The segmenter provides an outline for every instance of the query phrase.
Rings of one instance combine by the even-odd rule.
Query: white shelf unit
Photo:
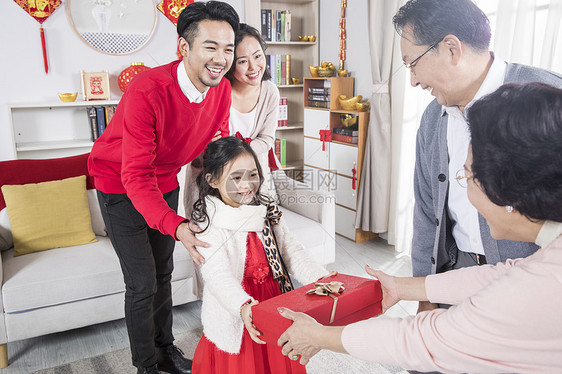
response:
[[[310,76],[308,66],[315,66],[319,64],[319,0],[245,0],[245,22],[261,32],[261,9],[284,10],[291,10],[291,41],[285,42],[267,42],[268,47],[265,54],[286,54],[291,55],[291,78],[300,78],[302,83],[304,77]],[[288,127],[278,128],[277,137],[287,139],[287,167],[283,170],[303,169],[303,124],[304,120],[303,103],[303,84],[278,86],[281,97],[288,97]],[[317,38],[315,42],[298,42],[298,36],[315,35]]]
[[[311,87],[327,87],[326,81],[330,81],[330,109],[311,107],[307,106],[308,97],[302,98],[305,104],[304,113],[304,182],[309,185],[311,189],[316,189],[333,192],[336,202],[336,233],[356,242],[360,242],[376,238],[376,234],[363,231],[354,227],[357,209],[357,202],[359,183],[369,121],[369,112],[360,112],[340,109],[340,105],[337,98],[341,94],[351,97],[354,91],[354,78],[306,78],[304,84],[305,93]],[[350,114],[357,117],[358,145],[335,141],[321,141],[320,131],[343,127],[340,119],[341,114]],[[355,166],[355,176],[352,170]]]
[[[9,105],[9,118],[12,135],[12,141],[15,158],[46,158],[70,156],[88,152],[94,144],[91,140],[91,129],[87,111],[87,107],[117,105],[119,100],[110,100],[106,101],[78,101],[66,103],[59,102],[14,103]]]

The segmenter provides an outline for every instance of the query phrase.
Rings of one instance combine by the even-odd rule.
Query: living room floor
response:
[[[0,374],[26,374],[42,369],[49,368],[72,362],[84,358],[91,357],[124,348],[128,346],[128,339],[124,319],[119,320],[73,330],[25,340],[8,344],[9,367],[0,370]],[[411,276],[411,260],[407,254],[396,253],[393,246],[388,245],[385,240],[379,239],[361,243],[355,243],[337,235],[336,240],[336,262],[328,265],[328,269],[352,275],[367,276],[363,266],[368,263],[372,268],[382,270],[390,274],[401,276]],[[201,327],[200,316],[200,300],[174,308],[174,334],[178,335]],[[391,317],[398,317],[416,314],[417,303],[402,301],[385,313]]]

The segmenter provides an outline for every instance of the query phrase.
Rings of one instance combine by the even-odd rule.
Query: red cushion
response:
[[[6,161],[0,162],[0,187],[4,185],[18,185],[57,180],[83,175],[87,175],[87,189],[95,189],[93,179],[88,173],[87,162],[90,153],[80,155],[62,158],[46,159],[25,159]],[[0,210],[6,206],[3,195],[0,189]]]

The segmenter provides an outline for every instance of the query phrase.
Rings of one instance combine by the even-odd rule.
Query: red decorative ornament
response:
[[[61,0],[14,0],[18,5],[40,23],[40,35],[42,48],[45,73],[48,73],[48,63],[47,59],[45,38],[44,31],[42,24],[56,9],[61,3]]]
[[[345,55],[346,45],[346,26],[345,11],[347,7],[347,0],[341,0],[341,17],[339,23],[340,31],[339,35],[340,41],[339,62],[340,60],[339,69],[344,71],[344,63],[346,59],[346,53]]]
[[[158,4],[157,8],[175,25],[177,25],[177,21],[180,13],[185,7],[194,2],[194,0],[164,0]]]
[[[325,142],[331,142],[331,134],[330,130],[319,130],[319,133],[320,139],[322,142],[322,151],[326,151],[325,146]]]
[[[141,72],[150,69],[150,68],[146,66],[141,62],[137,62],[135,63],[131,63],[131,66],[128,67],[121,72],[118,78],[118,85],[122,92],[124,92],[129,83]]]
[[[178,18],[183,9],[192,3],[194,3],[194,0],[164,0],[156,6],[176,27],[177,25]],[[183,57],[179,51],[179,42],[178,45],[178,49],[176,53],[180,61]]]

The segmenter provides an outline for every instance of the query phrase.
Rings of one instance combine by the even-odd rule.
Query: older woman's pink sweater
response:
[[[543,248],[525,259],[510,260],[495,266],[490,265],[466,268],[428,276],[424,285],[430,302],[454,304],[450,309],[440,309],[422,313],[408,318],[376,318],[347,326],[342,332],[342,344],[349,354],[365,360],[396,365],[409,369],[424,371],[483,373],[503,372],[516,373],[562,373],[562,223],[545,222],[535,242]]]

